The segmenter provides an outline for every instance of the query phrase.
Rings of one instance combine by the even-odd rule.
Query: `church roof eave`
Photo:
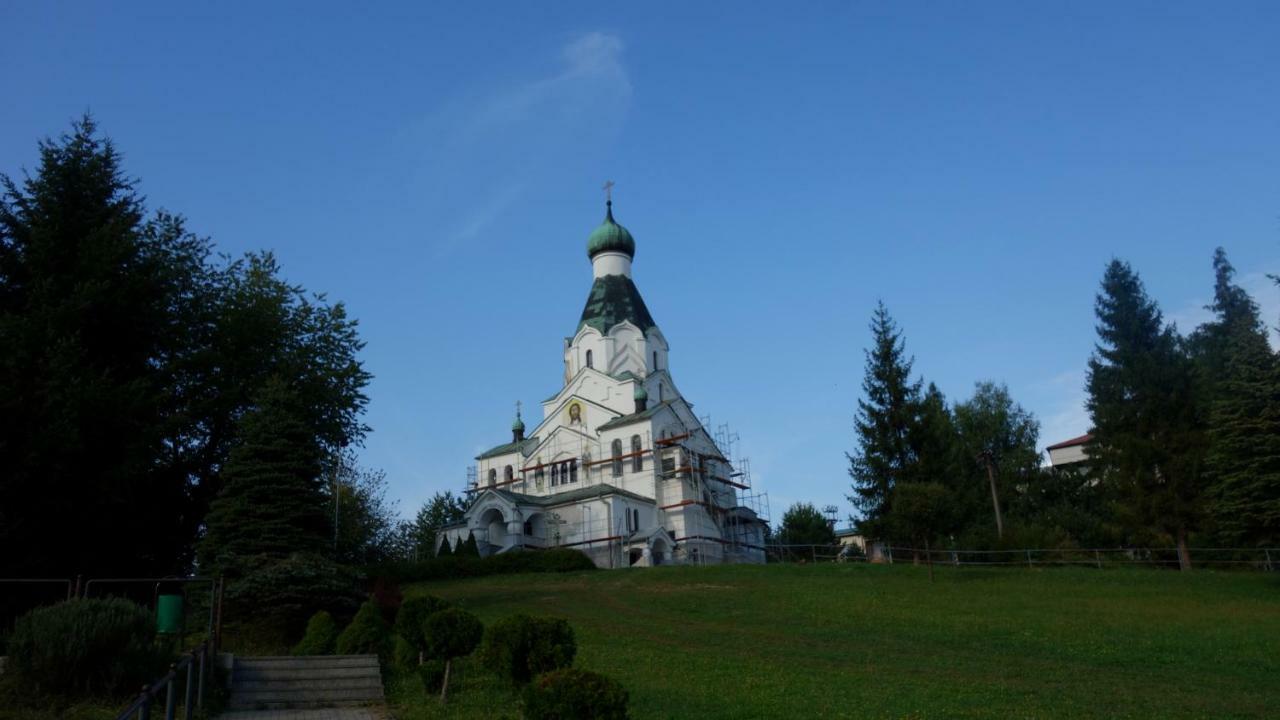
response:
[[[494,447],[475,457],[476,461],[509,454],[518,451],[527,456],[526,450],[532,451],[532,449],[538,445],[538,438],[534,436],[521,441],[508,443]]]
[[[586,327],[590,327],[603,335],[615,326],[625,321],[637,327],[643,334],[657,327],[632,279],[623,275],[606,275],[595,279],[579,322],[578,331]]]

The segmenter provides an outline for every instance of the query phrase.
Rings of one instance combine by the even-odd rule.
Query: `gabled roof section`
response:
[[[630,277],[622,275],[606,275],[595,279],[578,326],[579,331],[585,326],[589,326],[604,334],[621,322],[628,321],[638,327],[644,333],[656,326],[636,286]]]
[[[475,459],[480,460],[512,453],[518,451],[527,456],[539,444],[536,436],[521,441],[509,443],[497,446],[475,457]]]
[[[1048,446],[1045,450],[1053,450],[1076,446],[1085,445],[1091,442],[1093,438],[1092,434],[1085,434],[1071,439]]]
[[[638,413],[617,417],[597,427],[597,432],[607,430],[648,419],[652,417],[659,411],[664,408],[671,406],[674,401],[665,401]]]

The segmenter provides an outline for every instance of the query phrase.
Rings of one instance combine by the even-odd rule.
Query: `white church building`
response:
[[[744,474],[736,470],[718,443],[677,388],[669,368],[669,344],[651,316],[630,274],[636,245],[630,231],[615,222],[609,200],[605,220],[589,236],[587,249],[595,278],[574,335],[563,340],[563,388],[542,402],[542,420],[528,433],[518,407],[510,441],[477,455],[465,522],[442,529],[438,536],[455,546],[473,533],[483,555],[521,549],[564,547],[584,551],[600,567],[613,568],[683,563],[764,562],[764,532],[767,519]]]

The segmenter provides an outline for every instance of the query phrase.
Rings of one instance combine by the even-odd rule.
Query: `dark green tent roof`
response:
[[[623,321],[629,321],[645,333],[656,326],[635,284],[630,278],[623,275],[607,275],[595,279],[577,330],[589,325],[604,335],[612,328]]]
[[[497,446],[477,456],[477,460],[508,454],[518,450],[525,454],[532,451],[538,443],[537,437],[532,437],[522,441],[509,443]]]

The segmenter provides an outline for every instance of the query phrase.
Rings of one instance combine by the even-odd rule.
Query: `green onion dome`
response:
[[[525,426],[519,414],[517,416],[513,423],[512,428],[513,431],[525,431]]]
[[[647,392],[642,384],[636,383],[633,395],[634,400],[640,401],[649,399],[648,398]]]
[[[590,234],[587,245],[588,255],[591,258],[600,253],[607,252],[619,252],[633,258],[635,250],[635,242],[630,232],[624,227],[616,223],[612,215],[611,201],[608,201],[605,221]]]

